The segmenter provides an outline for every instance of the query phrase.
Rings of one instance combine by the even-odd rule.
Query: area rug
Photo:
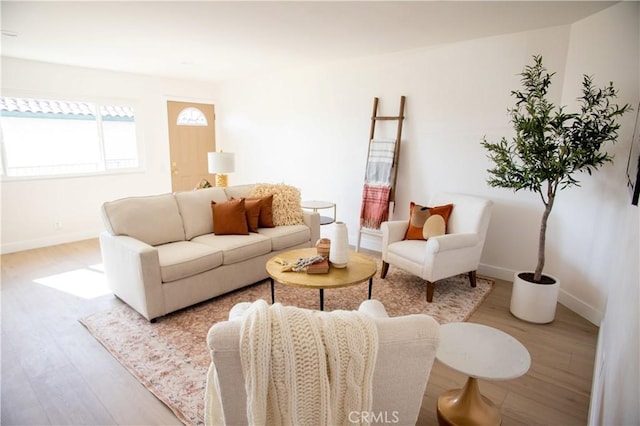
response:
[[[259,283],[163,317],[155,323],[151,323],[124,304],[110,311],[94,314],[80,320],[93,336],[105,346],[139,381],[172,410],[185,425],[199,425],[204,423],[204,391],[207,371],[210,363],[210,357],[206,344],[206,336],[209,329],[214,323],[226,320],[231,307],[240,301],[270,300],[270,289],[269,280]],[[382,301],[390,317],[416,313],[425,313],[431,315],[440,323],[464,321],[475,311],[493,287],[494,281],[481,277],[477,277],[477,288],[470,288],[467,274],[436,282],[433,303],[426,303],[426,284],[418,278],[391,266],[386,279],[374,278],[372,298]],[[325,290],[325,311],[344,309],[349,310],[357,309],[360,303],[367,298],[368,284],[364,284],[340,289]],[[319,309],[319,291],[275,284],[276,302],[311,309]]]

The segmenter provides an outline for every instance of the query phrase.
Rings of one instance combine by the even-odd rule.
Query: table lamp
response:
[[[215,174],[215,185],[221,187],[226,187],[228,181],[226,173],[230,173],[235,171],[234,154],[220,151],[221,152],[208,152],[208,172],[211,174]]]

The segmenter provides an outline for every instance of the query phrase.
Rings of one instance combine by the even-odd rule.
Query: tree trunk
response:
[[[538,260],[533,279],[536,282],[540,282],[542,279],[542,274],[545,262],[545,253],[546,237],[547,221],[552,209],[555,197],[551,194],[548,201],[545,205],[545,209],[542,216],[540,230],[539,239],[538,256]]]

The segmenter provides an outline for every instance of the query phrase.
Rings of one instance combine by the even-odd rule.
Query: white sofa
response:
[[[241,185],[225,188],[219,187],[152,196],[127,198],[103,203],[102,214],[106,230],[100,234],[100,244],[107,283],[114,294],[146,318],[152,320],[172,312],[262,280],[268,277],[265,267],[266,261],[277,253],[292,249],[312,246],[320,237],[319,213],[303,212],[303,224],[260,228],[259,232],[246,235],[213,235],[211,200],[218,203],[249,196],[253,185]]]

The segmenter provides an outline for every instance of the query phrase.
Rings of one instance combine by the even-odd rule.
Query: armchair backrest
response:
[[[431,199],[429,205],[434,206],[453,203],[454,207],[448,221],[448,233],[478,233],[480,241],[484,242],[491,214],[491,210],[493,202],[490,200],[475,196],[463,194],[442,192],[434,195]]]
[[[398,317],[374,317],[378,332],[378,352],[373,377],[373,394],[372,411],[368,413],[353,413],[354,424],[368,421],[372,424],[379,424],[391,422],[402,425],[415,424],[417,420],[437,348],[439,325],[433,318],[427,315],[409,315]],[[241,319],[237,318],[218,323],[210,329],[207,340],[216,372],[216,377],[226,424],[247,425],[246,404],[246,394],[239,350]],[[209,376],[207,386],[213,385]]]

